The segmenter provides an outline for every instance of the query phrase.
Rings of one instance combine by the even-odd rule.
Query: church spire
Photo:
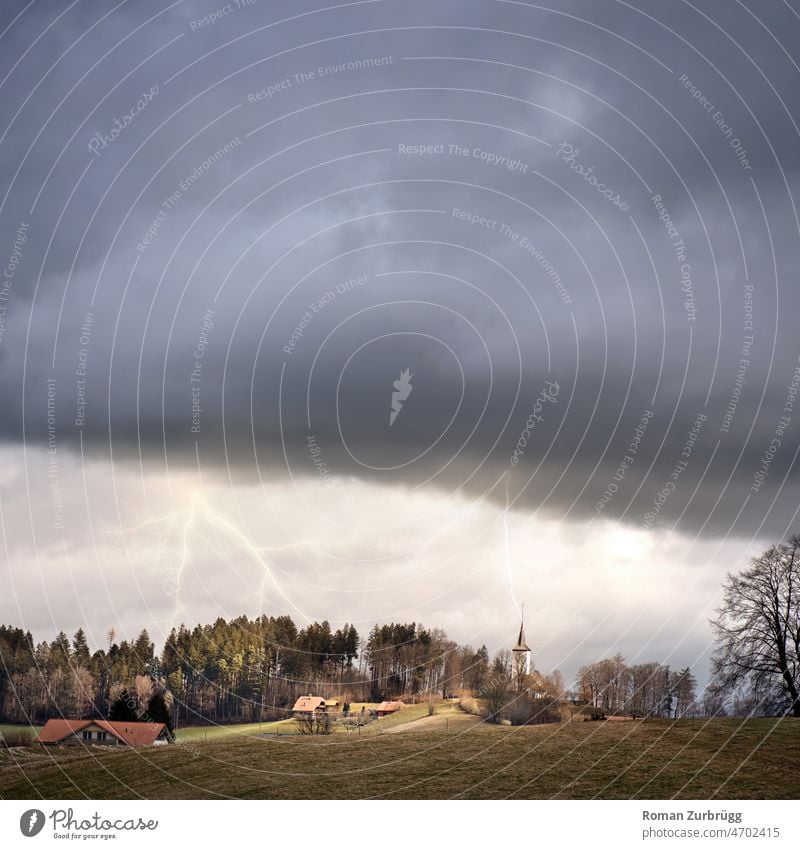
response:
[[[531,651],[527,644],[524,629],[524,602],[521,609],[521,622],[517,644],[514,646],[513,651],[527,652]]]
[[[514,675],[517,681],[518,688],[523,689],[525,677],[529,675],[531,671],[531,650],[527,643],[524,628],[524,603],[521,608],[521,619],[519,633],[517,643],[512,650],[514,661]]]

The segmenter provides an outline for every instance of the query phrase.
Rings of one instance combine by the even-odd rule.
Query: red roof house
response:
[[[292,708],[293,713],[299,715],[306,715],[325,712],[326,703],[325,698],[309,695],[299,697]]]
[[[82,744],[148,746],[171,742],[172,738],[164,723],[144,722],[123,722],[100,720],[49,719],[38,736],[38,741],[45,744],[54,745],[62,744],[67,745]]]
[[[391,714],[401,709],[405,704],[401,701],[383,701],[376,709],[376,713],[378,717],[380,717]]]

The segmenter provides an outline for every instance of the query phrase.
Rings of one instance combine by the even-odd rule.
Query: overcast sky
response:
[[[720,581],[766,545],[797,529],[800,434],[799,236],[800,6],[795,0],[682,2],[575,0],[556,3],[375,0],[327,5],[321,2],[5,1],[0,12],[0,398],[0,501],[4,547],[0,621],[31,629],[39,639],[84,625],[97,646],[110,626],[126,636],[145,625],[159,642],[171,625],[260,612],[359,625],[399,619],[443,626],[455,640],[508,648],[523,603],[536,666],[572,677],[577,666],[612,652],[704,670]]]

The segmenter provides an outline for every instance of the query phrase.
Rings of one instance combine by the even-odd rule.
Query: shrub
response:
[[[332,729],[331,717],[324,712],[323,714],[310,714],[299,716],[296,719],[299,732],[305,735],[327,735],[331,733]]]
[[[602,709],[586,703],[576,710],[573,710],[572,721],[595,721],[605,719],[605,713]]]
[[[477,699],[470,697],[461,699],[459,705],[462,710],[471,715],[482,717],[485,716],[486,712],[484,705]]]
[[[529,725],[561,722],[561,715],[560,706],[558,700],[553,698],[534,698],[526,694],[522,693],[512,699],[504,713],[504,717],[510,720],[513,725]]]

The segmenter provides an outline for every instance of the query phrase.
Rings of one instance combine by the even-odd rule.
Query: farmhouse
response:
[[[91,744],[115,746],[119,745],[140,746],[161,745],[174,741],[165,724],[148,722],[123,722],[100,720],[49,719],[38,736],[38,742],[50,745],[87,745]]]
[[[385,701],[380,703],[376,709],[377,716],[380,717],[392,714],[404,707],[404,703],[401,701]]]
[[[323,697],[308,695],[299,697],[292,708],[292,713],[296,716],[300,717],[324,713],[326,712],[326,701]]]

